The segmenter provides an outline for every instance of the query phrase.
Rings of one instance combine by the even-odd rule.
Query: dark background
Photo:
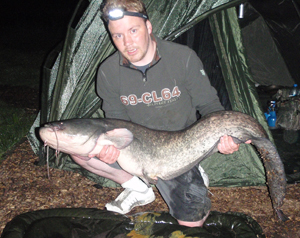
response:
[[[79,0],[48,0],[44,1],[32,0],[23,1],[19,0],[2,0],[0,4],[0,85],[12,85],[16,86],[23,85],[30,86],[34,88],[39,88],[40,70],[44,60],[48,53],[60,42],[64,39],[68,23],[75,8]]]
[[[31,0],[24,1],[18,0],[3,0],[0,5],[0,13],[1,19],[0,23],[1,31],[1,43],[7,47],[15,47],[21,50],[28,49],[43,49],[52,47],[64,38],[67,25],[76,6],[79,0],[49,0],[45,1]]]

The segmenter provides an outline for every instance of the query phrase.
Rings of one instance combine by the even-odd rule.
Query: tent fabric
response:
[[[234,8],[229,8],[210,17],[210,24],[213,30],[215,44],[217,49],[222,70],[233,111],[234,110],[244,112],[258,119],[267,131],[269,131],[267,127],[262,110],[258,101],[255,88],[249,69],[245,55],[244,49],[242,42],[241,34]],[[264,170],[255,150],[250,146],[245,145],[232,155],[227,156],[216,154],[201,163],[208,174],[214,173],[214,176],[209,176],[212,182],[218,186],[222,186],[223,183],[227,186],[246,185],[251,185],[260,184],[264,179]],[[269,132],[269,137],[272,137]],[[224,161],[224,156],[226,161]]]
[[[203,227],[194,227],[192,228],[178,225],[177,221],[166,212],[158,213],[140,213],[129,216],[125,216],[102,210],[83,208],[61,208],[59,209],[39,210],[18,215],[12,221],[7,224],[2,233],[1,238],[49,238],[53,237],[68,238],[70,237],[75,238],[83,237],[87,238],[106,237],[175,237],[193,237],[204,238],[217,237],[228,238],[232,237],[251,238],[264,238],[265,236],[259,224],[253,219],[245,214],[235,212],[221,213],[212,210]]]
[[[209,18],[205,18],[191,28],[175,39],[173,41],[177,43],[186,45],[193,49],[201,59],[203,63],[204,68],[207,74],[212,86],[216,89],[221,103],[226,110],[232,110],[232,109],[225,83],[220,66],[218,55],[213,41],[213,37],[210,26],[209,22]]]
[[[281,54],[280,53],[272,36],[268,26],[261,15],[248,3],[245,3],[245,20],[241,19],[241,27],[243,39],[243,44],[246,48],[248,61],[251,71],[254,82],[260,85],[277,85],[289,87],[293,85],[294,81]],[[250,21],[247,19],[252,19]]]
[[[277,0],[267,1],[253,0],[249,0],[251,4],[261,16],[263,16],[265,23],[266,23],[271,34],[274,39],[276,46],[282,57],[286,65],[293,80],[300,85],[300,69],[299,65],[300,59],[300,27],[299,23],[300,19],[300,0],[285,1]],[[286,81],[286,78],[281,78],[281,81]],[[292,87],[293,83],[288,86]],[[284,67],[281,64],[280,67]]]
[[[261,119],[264,120],[264,116],[260,114],[259,103],[256,98],[252,99],[251,93],[245,94],[250,88],[254,94],[256,92],[250,77],[243,76],[247,69],[240,67],[240,72],[230,72],[235,69],[237,65],[242,65],[238,60],[239,58],[237,52],[243,49],[237,49],[233,46],[241,45],[241,38],[237,36],[241,32],[234,32],[235,37],[232,37],[230,42],[227,43],[227,51],[224,46],[217,47],[224,49],[224,52],[215,52],[216,56],[214,56],[215,47],[211,47],[210,44],[217,45],[225,44],[228,37],[226,33],[236,31],[238,22],[234,8],[229,10],[225,10],[210,17],[206,20],[203,20],[174,41],[186,44],[195,50],[202,60],[206,71],[214,87],[218,90],[222,105],[228,110],[232,109],[245,112],[255,117],[261,116]],[[254,149],[250,146],[242,146],[240,151],[233,155],[225,156],[217,153],[201,163],[206,172],[209,174],[210,182],[211,186],[229,186],[256,185],[264,183],[264,169]],[[235,52],[237,56],[235,60],[230,63],[226,64],[230,59],[221,59]],[[220,24],[223,20],[222,14],[227,20],[230,15],[233,22],[226,25]],[[235,95],[229,102],[229,106],[227,105],[228,95],[227,91],[231,90]],[[234,100],[242,97],[242,102],[238,105]],[[218,32],[218,42],[212,42],[217,38],[212,36]],[[247,110],[248,106],[242,107],[245,103],[249,103],[250,110]],[[258,108],[257,112],[252,112],[251,108]],[[224,93],[223,81],[227,89]],[[215,20],[214,16],[219,16],[220,19]],[[205,29],[205,35],[200,33]],[[192,40],[192,35],[198,35]],[[241,81],[240,86],[235,81]],[[244,154],[247,154],[247,159],[244,159]],[[247,80],[250,82],[242,84]],[[245,59],[241,57],[240,61]],[[241,75],[244,77],[240,80]],[[232,100],[233,106],[230,105]],[[233,163],[237,166],[232,166]],[[219,35],[223,33],[222,37]]]
[[[39,155],[41,147],[35,133],[35,129],[47,121],[75,118],[104,117],[101,108],[101,101],[95,93],[95,74],[100,63],[115,51],[98,11],[101,1],[95,0],[88,2],[82,0],[79,4],[77,9],[81,9],[82,4],[88,6],[77,24],[75,14],[70,22],[64,46],[55,61],[52,68],[46,68],[43,83],[43,96],[40,115],[34,123],[28,136],[33,149]],[[154,33],[162,38],[173,40],[194,26],[202,20],[209,17],[210,25],[212,29],[213,37],[231,105],[233,109],[245,112],[255,117],[269,131],[263,114],[259,106],[256,93],[247,64],[246,55],[244,51],[235,8],[227,8],[240,3],[242,1],[230,0],[201,1],[163,0],[159,1],[145,0],[149,15],[154,28]],[[257,154],[248,144],[240,148],[239,152],[232,155],[224,155],[218,154],[200,163],[209,175],[211,186],[231,186],[260,185],[265,184],[264,169]],[[49,161],[50,166],[62,169],[76,171],[104,186],[114,187],[118,185],[107,179],[88,172],[73,162],[69,156],[61,154],[56,158],[52,149]],[[45,163],[45,159],[40,155],[40,164]]]

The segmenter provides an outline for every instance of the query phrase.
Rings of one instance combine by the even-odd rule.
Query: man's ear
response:
[[[148,20],[146,20],[146,25],[148,32],[149,35],[152,34],[152,25],[150,21]]]

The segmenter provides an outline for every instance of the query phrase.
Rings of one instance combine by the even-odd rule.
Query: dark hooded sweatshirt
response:
[[[97,77],[97,93],[102,98],[103,102],[102,108],[107,118],[114,118],[127,120],[154,129],[173,131],[183,129],[190,125],[196,121],[196,111],[198,110],[201,115],[205,115],[212,112],[225,109],[221,105],[215,89],[211,86],[202,64],[195,52],[186,46],[163,40],[156,37],[157,49],[154,59],[144,73],[129,62],[117,51],[100,65]]]

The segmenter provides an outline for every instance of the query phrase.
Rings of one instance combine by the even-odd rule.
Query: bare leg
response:
[[[125,171],[123,170],[117,169],[112,167],[98,159],[92,158],[86,160],[79,158],[76,156],[72,156],[73,160],[79,165],[89,171],[100,176],[110,179],[116,182],[117,183],[122,184],[126,182],[132,178],[133,176]]]
[[[105,206],[107,210],[117,212],[123,214],[127,213],[136,206],[141,206],[150,203],[155,200],[155,195],[151,187],[150,188],[143,182],[138,178],[132,175],[121,169],[117,169],[110,166],[104,162],[98,159],[94,158],[80,158],[76,156],[72,156],[73,160],[82,167],[91,172],[98,175],[112,180],[120,184],[125,190],[113,201],[106,204]]]

